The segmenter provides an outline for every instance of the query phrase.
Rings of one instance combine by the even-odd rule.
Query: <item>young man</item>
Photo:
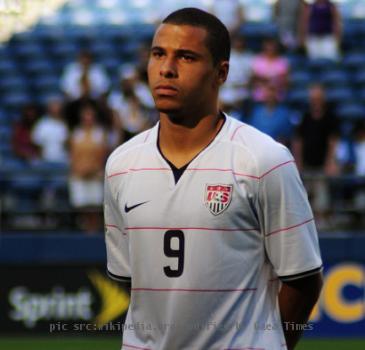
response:
[[[149,82],[161,120],[154,128],[137,136],[114,151],[106,165],[105,198],[106,239],[109,276],[118,280],[131,280],[131,303],[127,316],[122,349],[182,350],[247,349],[293,349],[319,293],[321,284],[321,262],[316,231],[307,198],[292,157],[286,148],[258,131],[227,116],[218,110],[218,90],[226,79],[229,65],[230,42],[228,31],[216,17],[197,9],[183,9],[170,14],[157,29],[153,40],[148,68]]]

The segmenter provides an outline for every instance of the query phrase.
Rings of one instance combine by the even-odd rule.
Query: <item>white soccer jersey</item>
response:
[[[291,154],[286,148],[261,132],[227,116],[223,127],[215,138],[188,166],[176,184],[171,168],[157,147],[159,124],[132,139],[115,150],[107,162],[105,186],[105,207],[107,266],[110,276],[117,279],[131,278],[131,303],[127,314],[122,349],[181,350],[265,349],[269,350],[285,349],[285,341],[282,329],[277,298],[281,279],[293,279],[318,272],[322,265],[313,215]]]

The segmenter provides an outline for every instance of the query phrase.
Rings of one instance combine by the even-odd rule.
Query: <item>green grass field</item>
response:
[[[120,350],[121,344],[121,339],[116,337],[94,338],[93,337],[87,338],[45,337],[41,338],[19,337],[6,337],[0,338],[0,349],[5,350]],[[296,350],[361,350],[365,349],[365,339],[350,340],[332,339],[323,339],[321,340],[304,340],[297,346]]]

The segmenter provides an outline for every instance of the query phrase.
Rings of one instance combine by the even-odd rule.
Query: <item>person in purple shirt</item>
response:
[[[335,4],[329,0],[316,0],[311,4],[307,4],[303,6],[302,15],[300,21],[300,37],[302,45],[304,45],[307,51],[308,57],[311,59],[323,59],[338,60],[339,58],[339,49],[341,41],[341,19],[340,14]]]

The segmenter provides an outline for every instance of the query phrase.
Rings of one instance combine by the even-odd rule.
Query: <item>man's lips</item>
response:
[[[155,90],[158,95],[173,96],[177,94],[178,90],[177,88],[171,85],[164,84],[160,84],[155,87]]]

